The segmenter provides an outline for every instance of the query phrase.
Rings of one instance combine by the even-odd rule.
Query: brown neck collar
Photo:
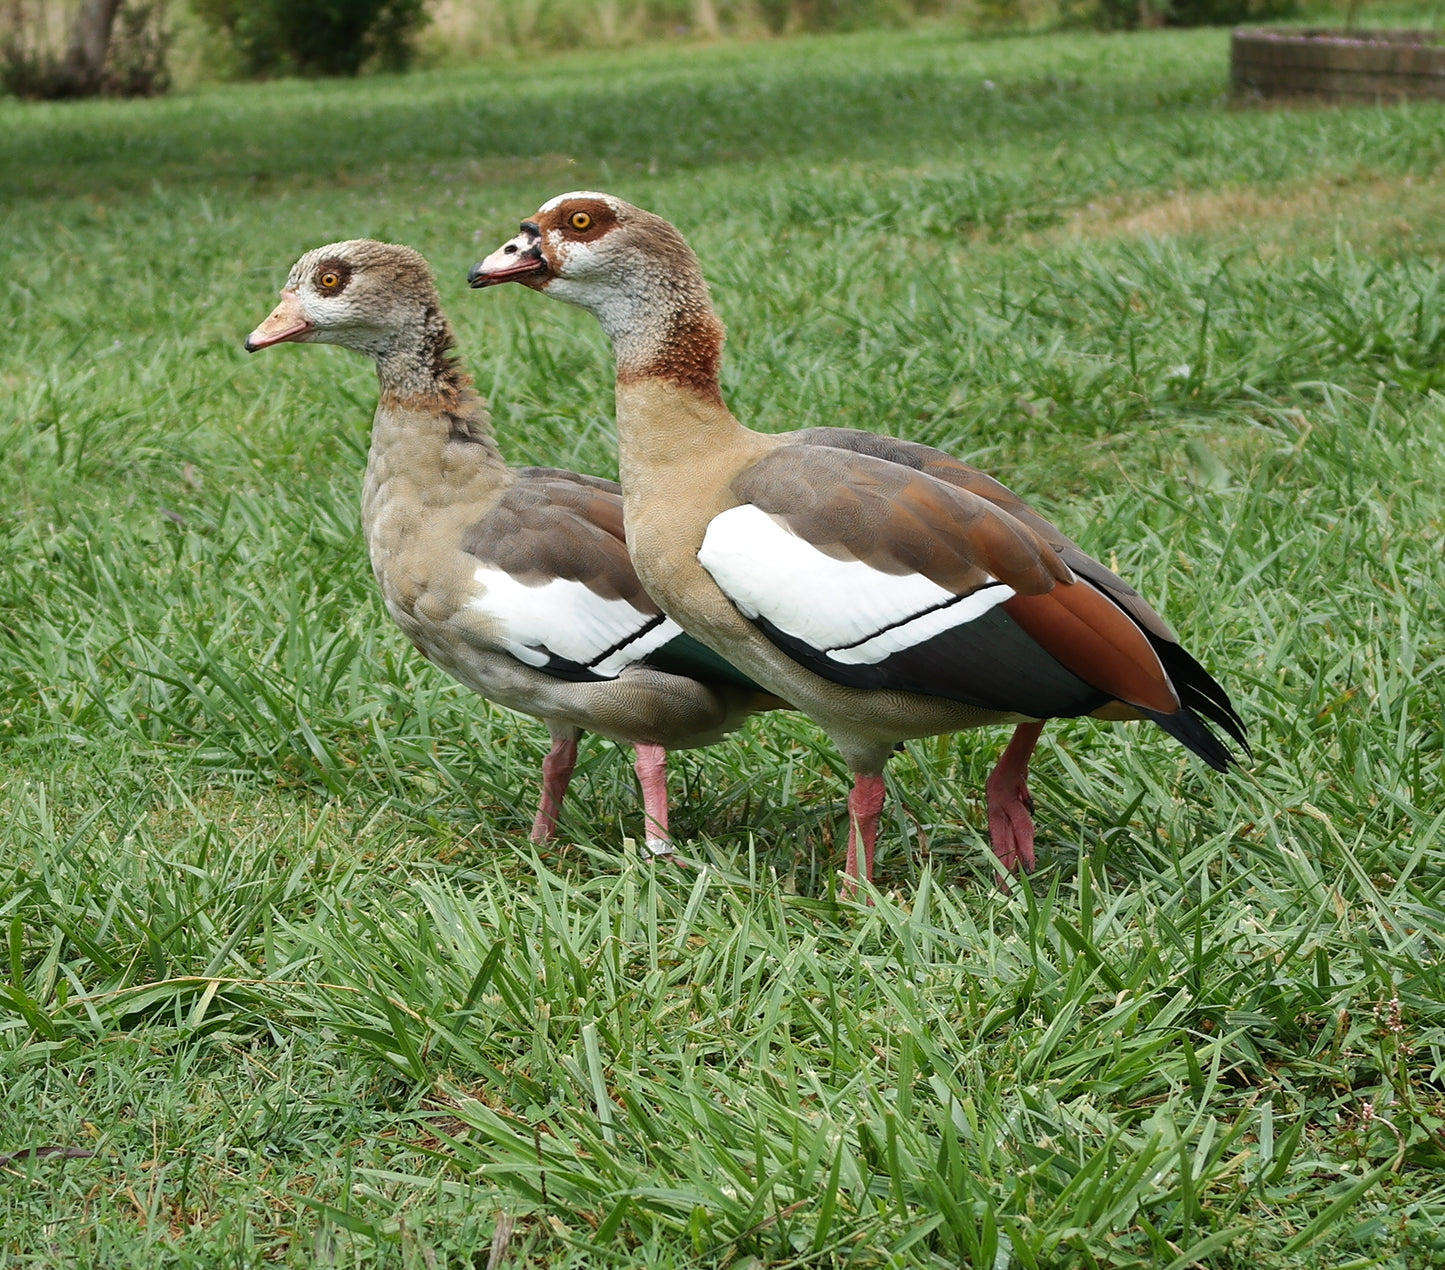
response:
[[[692,394],[722,405],[719,375],[725,334],[723,326],[710,308],[700,311],[690,308],[672,311],[663,330],[643,346],[635,349],[617,348],[617,380],[620,385],[651,378],[672,382]]]

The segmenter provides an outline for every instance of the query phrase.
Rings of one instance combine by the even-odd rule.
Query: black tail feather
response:
[[[1223,772],[1236,760],[1225,745],[1192,709],[1185,706],[1171,715],[1141,708],[1142,714],[1157,724],[1215,770]]]
[[[1225,690],[1188,651],[1178,644],[1157,639],[1151,635],[1150,640],[1181,701],[1181,714],[1202,715],[1219,726],[1242,747],[1246,754],[1252,754],[1244,724]],[[1164,716],[1148,715],[1183,743],[1215,766],[1202,749],[1197,748],[1185,735],[1201,731],[1209,735],[1213,750],[1223,751],[1224,747],[1212,736],[1199,718],[1193,716],[1191,724],[1181,724],[1182,731],[1163,722]]]

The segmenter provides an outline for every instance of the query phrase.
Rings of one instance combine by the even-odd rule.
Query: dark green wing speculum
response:
[[[644,664],[666,672],[686,676],[707,683],[718,683],[761,692],[762,688],[721,656],[685,632],[681,632],[668,642],[647,655],[643,660]]]

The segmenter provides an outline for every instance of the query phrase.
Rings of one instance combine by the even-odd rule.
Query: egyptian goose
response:
[[[1233,761],[1206,719],[1247,748],[1243,725],[1228,696],[1139,595],[989,476],[936,449],[870,433],[828,428],[772,436],[744,428],[725,407],[717,378],[724,335],[695,256],[673,225],[605,193],[575,192],[551,200],[520,227],[522,232],[469,271],[473,288],[513,280],[594,313],[610,337],[616,361],[616,415],[627,534],[634,563],[647,591],[688,631],[762,685],[812,716],[833,739],[853,773],[846,875],[871,879],[886,760],[902,740],[1001,722],[1017,726],[985,788],[993,855],[1011,873],[1033,867],[1035,834],[1026,782],[1030,755],[1049,717],[1150,718],[1216,770]]]
[[[337,344],[372,356],[381,385],[363,491],[363,526],[370,559],[389,613],[420,652],[484,698],[544,720],[552,738],[531,838],[541,841],[553,836],[584,729],[632,745],[643,794],[647,847],[657,856],[669,852],[665,751],[707,745],[737,727],[750,711],[773,703],[739,673],[683,633],[647,595],[627,558],[619,487],[615,482],[552,468],[509,469],[495,442],[487,409],[452,355],[454,339],[425,259],[408,247],[354,239],[313,249],[293,265],[277,307],[244,342],[250,352],[285,342]]]

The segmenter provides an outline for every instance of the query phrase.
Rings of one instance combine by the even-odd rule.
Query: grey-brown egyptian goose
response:
[[[484,404],[453,357],[453,335],[425,260],[408,247],[356,239],[316,248],[294,264],[275,310],[245,341],[248,352],[285,342],[337,344],[372,356],[381,385],[363,491],[363,527],[372,565],[389,612],[418,650],[465,685],[489,700],[544,720],[552,736],[532,838],[552,837],[584,729],[634,746],[646,820],[645,842],[655,855],[669,852],[665,751],[707,745],[733,730],[752,710],[778,704],[670,621],[644,591],[627,557],[619,486],[614,482],[553,468],[509,468],[498,449]]]
[[[993,854],[1007,871],[1033,867],[1034,829],[1026,782],[1029,758],[1048,717],[1150,718],[1217,770],[1232,760],[1206,719],[1246,746],[1243,724],[1226,694],[1137,593],[986,474],[930,447],[863,432],[826,428],[781,435],[758,434],[736,421],[721,399],[718,374],[724,336],[695,256],[667,221],[606,194],[579,191],[553,199],[468,275],[474,287],[514,280],[594,313],[611,339],[617,365],[616,412],[627,531],[633,561],[649,593],[687,630],[758,682],[815,718],[832,737],[853,772],[847,874],[871,878],[886,759],[901,740],[999,722],[1017,726],[986,786]]]

